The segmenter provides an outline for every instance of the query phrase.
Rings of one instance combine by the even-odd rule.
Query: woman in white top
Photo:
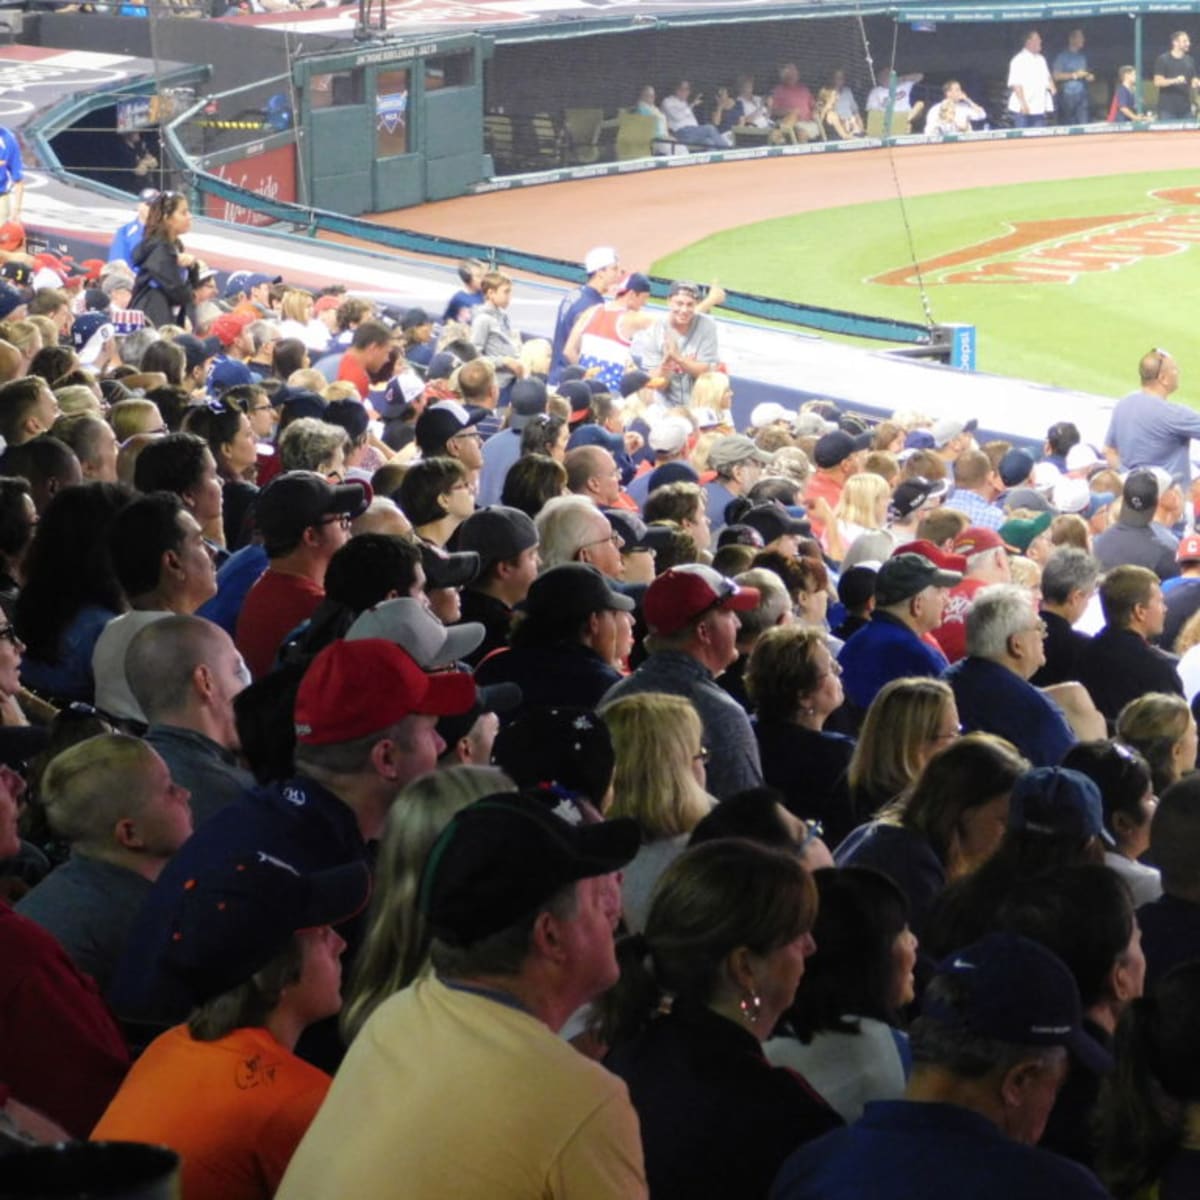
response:
[[[886,876],[869,868],[845,867],[814,872],[820,902],[813,934],[818,949],[808,962],[806,975],[782,1026],[786,1032],[767,1041],[763,1048],[770,1063],[798,1071],[848,1124],[859,1118],[867,1101],[901,1098],[910,1064],[907,1037],[895,1027],[899,1012],[914,999],[917,940],[907,925],[907,903],[901,890]]]
[[[281,302],[281,314],[283,318],[279,327],[281,338],[298,338],[315,355],[324,352],[330,344],[330,333],[325,323],[314,316],[315,300],[309,293],[295,288],[284,293]]]
[[[1103,803],[1104,825],[1114,844],[1105,850],[1105,863],[1124,879],[1132,894],[1134,906],[1138,907],[1161,897],[1162,889],[1159,871],[1138,861],[1149,850],[1151,822],[1157,803],[1149,765],[1138,751],[1115,740],[1078,743],[1064,757],[1062,766],[1086,774],[1100,789]]]
[[[631,933],[643,930],[652,891],[662,873],[685,850],[690,833],[716,802],[705,788],[708,751],[703,742],[703,727],[693,704],[681,697],[657,693],[646,693],[620,698],[600,711],[612,737],[615,759],[612,790],[613,799],[605,814],[608,818],[631,817],[638,821],[643,837],[642,847],[622,875],[622,897],[625,922]]]
[[[880,475],[870,472],[862,472],[850,476],[846,481],[833,513],[833,520],[827,524],[823,540],[826,552],[837,562],[841,562],[847,550],[859,536],[869,531],[883,530],[886,522],[891,490],[886,481]]]

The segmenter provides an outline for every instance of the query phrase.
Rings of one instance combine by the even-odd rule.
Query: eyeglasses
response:
[[[937,733],[930,739],[934,742],[947,742],[955,740],[961,735],[963,731],[961,725],[956,725],[952,731],[944,733]]]
[[[0,640],[7,640],[15,646],[21,643],[14,625],[10,623],[0,628]]]
[[[473,440],[482,442],[482,437],[478,430],[465,430],[452,436],[449,440]]]
[[[1040,619],[1035,624],[1020,631],[1021,632],[1035,632],[1044,638],[1048,632],[1048,626],[1044,620]]]
[[[588,548],[596,545],[600,545],[606,542],[610,542],[619,549],[623,548],[625,544],[623,539],[619,534],[614,531],[609,535],[584,544],[581,548]]]
[[[799,852],[803,853],[808,846],[815,840],[822,837],[824,833],[823,823],[818,820],[805,820],[805,835],[799,844]]]
[[[710,760],[711,752],[709,746],[701,746],[698,752],[692,756],[692,761],[698,761],[706,764]]]
[[[265,411],[273,411],[273,406],[268,402],[262,404],[253,406],[248,409],[248,413],[252,414]]]
[[[338,525],[344,529],[349,529],[351,525],[351,518],[349,514],[341,513],[343,514],[332,514],[321,519],[317,524],[324,525]]]

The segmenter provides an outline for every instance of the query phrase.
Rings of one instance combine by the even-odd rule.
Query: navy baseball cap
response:
[[[1032,940],[1010,933],[992,933],[970,946],[949,955],[936,967],[935,978],[954,979],[961,990],[956,1004],[943,1000],[927,990],[921,1012],[922,1018],[987,1039],[1018,1046],[1063,1046],[1088,1069],[1100,1075],[1111,1071],[1114,1063],[1108,1052],[1082,1029],[1082,1008],[1077,984],[1069,969],[1053,952]]]
[[[187,984],[198,1004],[246,982],[286,949],[294,932],[343,922],[365,908],[371,892],[371,875],[364,861],[315,872],[304,872],[282,858],[261,850],[200,870],[178,883],[167,901],[172,911],[171,935],[162,953],[165,970]]]
[[[1104,826],[1102,796],[1097,784],[1083,772],[1061,767],[1039,767],[1024,773],[1015,783],[1010,796],[1008,827],[1015,830],[1023,829],[1043,834],[1077,838],[1081,841],[1098,835],[1109,845],[1115,845],[1112,835]]]
[[[436,841],[428,857],[418,893],[418,903],[436,937],[453,945],[468,946],[515,924],[573,882],[618,871],[633,859],[641,840],[637,823],[629,818],[585,824],[574,805],[559,804],[555,809],[535,794],[514,792],[491,795],[459,811]]]

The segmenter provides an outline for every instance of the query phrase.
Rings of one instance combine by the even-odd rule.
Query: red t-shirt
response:
[[[337,381],[348,381],[353,383],[359,392],[360,398],[365,402],[368,398],[370,387],[370,380],[359,359],[348,351],[341,356],[337,377]]]
[[[324,597],[324,589],[305,577],[275,571],[269,567],[248,592],[237,620],[235,642],[254,679],[260,679],[269,674],[284,638],[302,622],[309,618]]]
[[[118,1088],[129,1067],[129,1055],[122,1036],[94,981],[76,968],[53,936],[0,901],[0,1081],[7,1085],[13,1098],[44,1113],[77,1138],[86,1138]]]
[[[845,485],[838,479],[818,469],[810,478],[805,489],[806,507],[810,507],[809,502],[816,498],[824,499],[828,504],[831,511],[835,509]],[[815,536],[819,539],[823,536],[825,526],[823,522],[819,521],[810,510],[807,514]]]
[[[965,617],[973,602],[976,593],[986,585],[984,581],[967,577],[949,590],[941,624],[931,634],[951,664],[966,656],[965,631]]]

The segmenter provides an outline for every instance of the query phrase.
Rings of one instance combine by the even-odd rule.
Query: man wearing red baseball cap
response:
[[[642,609],[651,634],[646,641],[651,654],[634,673],[614,685],[604,696],[606,702],[631,694],[658,692],[683,696],[692,702],[703,723],[704,747],[697,747],[697,756],[707,758],[707,790],[720,799],[763,784],[759,750],[747,713],[715,680],[737,659],[738,612],[753,609],[761,599],[757,589],[741,587],[706,565],[688,564],[665,571],[649,585]]]
[[[957,535],[952,544],[952,553],[964,560],[963,579],[949,590],[941,624],[931,634],[951,664],[961,660],[966,654],[965,619],[977,592],[990,584],[1011,582],[1011,570],[1005,542],[995,530],[981,526],[970,526]]]
[[[426,674],[399,645],[380,639],[334,642],[315,657],[300,683],[294,707],[296,741],[294,778],[250,792],[217,812],[181,847],[150,892],[132,928],[108,998],[118,1015],[155,1034],[164,1026],[186,1018],[198,997],[187,979],[172,970],[164,949],[172,941],[177,892],[192,880],[247,855],[270,854],[306,873],[369,860],[366,842],[378,838],[391,805],[407,783],[434,770],[444,744],[436,733],[436,718],[465,712],[477,701],[473,676],[452,672]],[[318,1065],[335,1065],[341,1047],[322,1038]],[[347,965],[356,949],[361,930],[353,923],[338,930],[348,943]]]

